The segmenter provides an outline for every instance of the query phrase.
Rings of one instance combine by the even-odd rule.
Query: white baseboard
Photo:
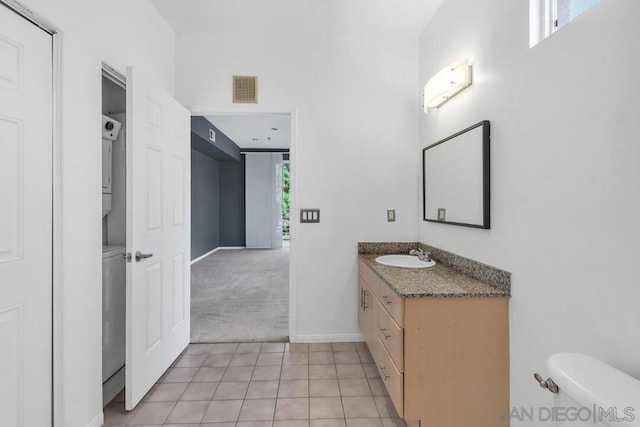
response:
[[[241,247],[218,247],[210,251],[191,261],[191,265],[192,265],[197,262],[220,250],[231,250],[244,249],[245,247],[243,246]]]
[[[355,334],[333,334],[301,335],[297,335],[295,339],[291,339],[291,342],[300,343],[315,343],[338,342],[361,342],[365,340],[362,335],[358,333]]]
[[[201,260],[214,253],[219,250],[220,250],[220,247],[218,247],[206,253],[191,261],[191,265],[192,265]]]
[[[104,416],[103,412],[101,412],[86,426],[89,427],[101,427],[104,423]]]

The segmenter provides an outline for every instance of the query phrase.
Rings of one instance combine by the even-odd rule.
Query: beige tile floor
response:
[[[191,344],[159,381],[134,411],[128,412],[124,410],[122,393],[104,409],[105,426],[174,427],[371,427],[406,426],[398,417],[382,383],[372,358],[364,343],[329,343],[307,344],[273,343],[232,343],[228,344]]]

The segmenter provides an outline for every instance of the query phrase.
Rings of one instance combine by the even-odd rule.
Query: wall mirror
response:
[[[490,227],[490,121],[482,121],[433,144],[423,149],[423,217],[425,221],[487,229]]]

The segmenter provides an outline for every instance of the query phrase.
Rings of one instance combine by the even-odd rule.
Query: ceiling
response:
[[[228,115],[206,116],[205,117],[232,140],[242,149],[282,149],[290,147],[290,114],[247,114],[245,115]]]
[[[154,5],[178,34],[200,32],[263,32],[330,31],[334,33],[344,31],[368,31],[378,29],[388,31],[407,31],[417,36],[421,33],[437,9],[444,0],[152,0]]]
[[[338,35],[352,33],[367,35],[369,31],[400,32],[417,36],[421,33],[443,0],[152,0],[154,5],[178,35],[199,32],[223,34],[230,37],[234,34],[245,32],[261,37],[281,32],[292,38],[298,33],[310,32],[324,38],[328,32]],[[221,115],[217,116],[205,116],[241,148],[288,148],[290,144],[289,115]],[[271,128],[280,129],[274,132]]]

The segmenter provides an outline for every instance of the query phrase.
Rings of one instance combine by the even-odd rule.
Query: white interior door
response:
[[[126,408],[131,409],[136,405],[189,343],[190,327],[190,116],[188,111],[165,92],[155,87],[137,71],[129,68],[127,78],[127,249],[132,258],[127,264],[127,306],[126,397]],[[149,258],[135,257],[138,252]]]
[[[0,426],[51,426],[52,288],[52,37],[5,7],[0,6]]]

